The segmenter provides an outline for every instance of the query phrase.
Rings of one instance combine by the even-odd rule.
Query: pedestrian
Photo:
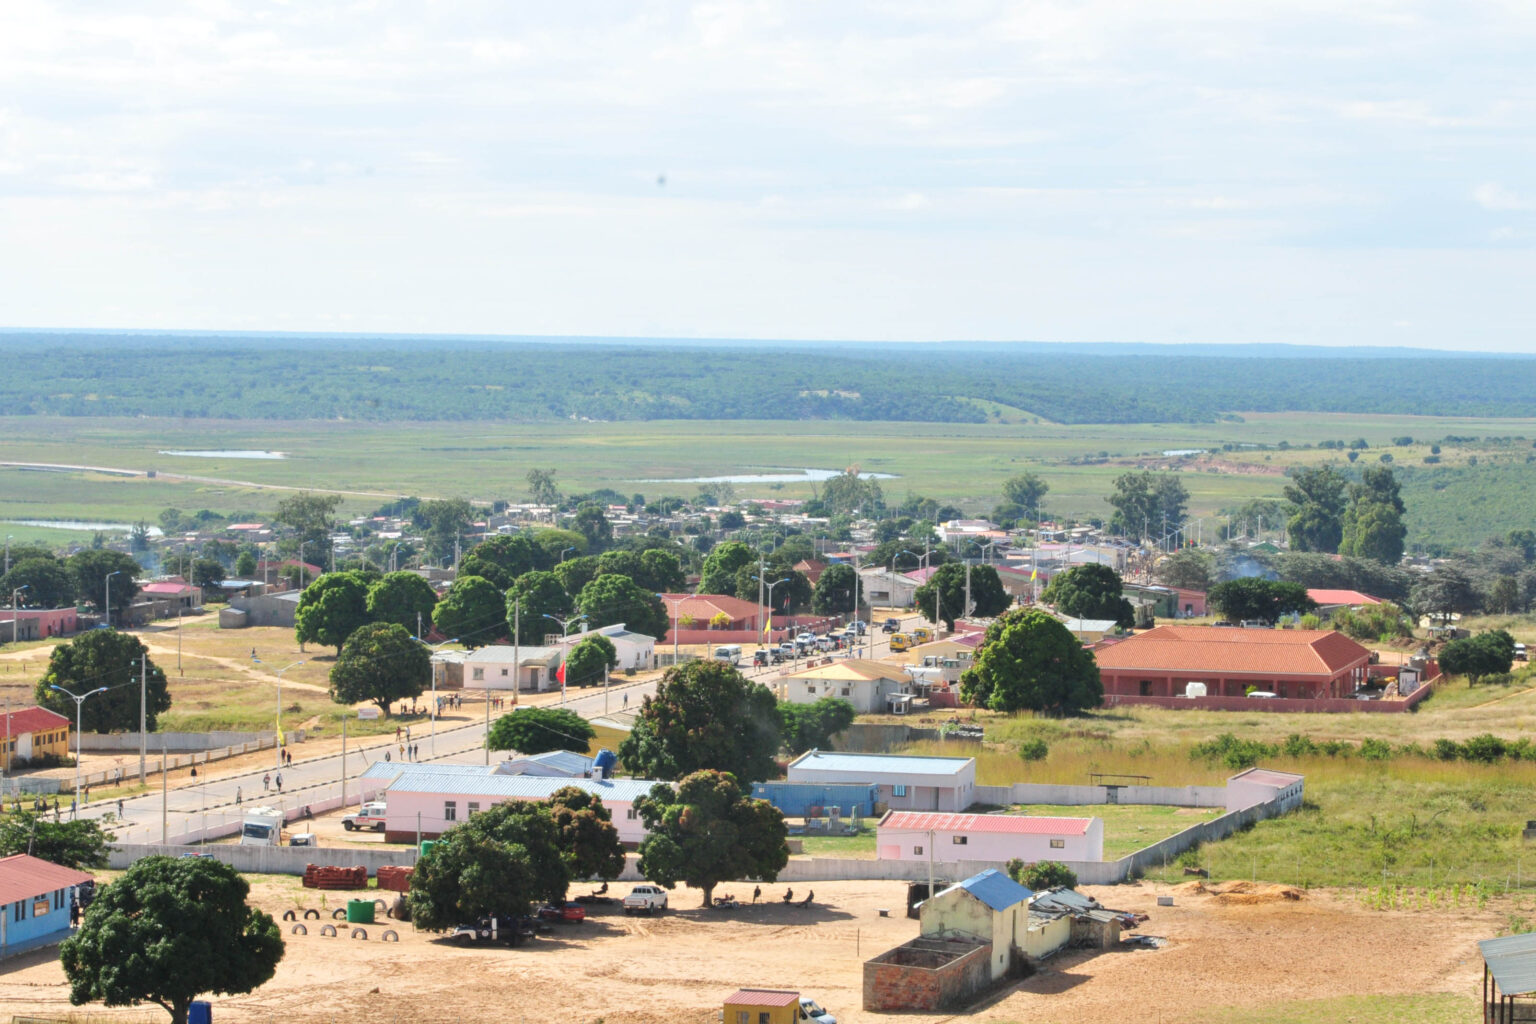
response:
[[[753,891],[752,900],[754,904],[758,901],[761,895],[761,886],[755,886]]]
[[[410,726],[407,725],[405,728],[405,732],[404,739],[409,742],[411,738],[411,731]]]
[[[243,805],[243,787],[237,786],[236,799],[237,806]]]
[[[60,820],[60,808],[59,801],[56,799],[53,806],[54,818],[57,824]]]
[[[399,746],[399,753],[403,761],[406,755],[404,746],[403,744]]]
[[[392,758],[391,757],[391,752],[386,750],[385,754],[385,758],[386,762],[390,762]]]
[[[628,704],[629,700],[629,696],[627,692],[623,696],[623,707],[627,709]]]
[[[396,737],[398,742],[401,737],[402,731],[401,727],[397,724]]]
[[[782,900],[785,904],[789,904],[793,898],[793,892],[792,888],[787,888]]]
[[[275,778],[275,782],[278,793],[281,794],[282,790],[283,782],[281,773],[278,773]]]
[[[117,814],[120,819],[124,817],[124,800],[120,797],[117,801]]]
[[[71,808],[71,819],[74,820],[77,815],[77,799],[72,796],[70,810]]]
[[[265,773],[263,779],[264,791],[269,791],[271,783],[271,773]]]
[[[196,779],[198,775],[197,768],[195,764],[190,768],[190,776],[192,779]]]
[[[412,760],[414,761],[419,759],[419,744],[412,745]]]
[[[80,908],[78,898],[72,896],[70,908],[70,924],[71,928],[78,927],[80,919]]]

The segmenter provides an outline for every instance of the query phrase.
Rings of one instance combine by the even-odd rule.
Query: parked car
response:
[[[882,622],[881,627],[882,632],[887,634],[899,631],[900,627],[900,623],[898,619],[894,618],[887,618]]]
[[[781,663],[785,657],[784,653],[779,647],[765,648],[754,651],[753,666],[767,666]]]
[[[849,624],[852,631],[858,635],[862,635],[867,631],[868,623],[860,619],[855,619]]]
[[[1259,699],[1275,699],[1279,696],[1276,693],[1267,691],[1259,691],[1255,690],[1247,694],[1247,697]]]
[[[667,910],[668,894],[662,887],[651,884],[641,884],[633,887],[630,892],[623,900],[623,909],[626,914],[637,913],[649,914],[659,910]]]
[[[385,830],[385,820],[386,804],[382,802],[369,802],[363,804],[357,813],[343,816],[342,825],[346,831],[365,829],[381,832]]]
[[[785,641],[778,644],[778,649],[781,655],[781,660],[784,658],[792,658],[798,655],[799,649],[795,643],[791,641]]]
[[[535,919],[530,916],[487,915],[479,918],[472,924],[460,924],[448,936],[460,942],[505,942],[511,945],[518,945],[523,939],[533,937],[537,930]]]
[[[898,632],[892,634],[890,638],[890,649],[893,653],[898,652],[903,652],[909,650],[912,645],[911,638],[906,634]]]
[[[586,912],[584,907],[578,903],[568,901],[558,904],[545,904],[538,909],[538,919],[545,921],[571,923],[580,923],[585,920]]]
[[[931,628],[922,626],[911,628],[910,634],[914,644],[926,644],[933,640],[933,633]]]

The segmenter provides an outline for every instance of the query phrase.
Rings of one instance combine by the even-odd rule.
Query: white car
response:
[[[365,829],[381,832],[385,831],[385,804],[381,802],[371,802],[363,804],[358,813],[346,815],[342,818],[342,826],[347,831]]]
[[[651,884],[641,884],[633,887],[628,895],[623,898],[622,905],[625,914],[640,913],[650,914],[658,910],[667,910],[668,894],[662,887]]]

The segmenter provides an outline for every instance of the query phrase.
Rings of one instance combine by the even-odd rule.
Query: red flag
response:
[[[566,667],[563,661],[557,669],[556,676],[557,679],[563,686],[566,678]]]

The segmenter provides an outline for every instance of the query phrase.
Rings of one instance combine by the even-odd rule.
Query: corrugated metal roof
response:
[[[1143,670],[1199,674],[1218,673],[1332,677],[1350,666],[1364,663],[1369,657],[1369,650],[1339,632],[1323,630],[1220,629],[1207,626],[1160,626],[1097,652],[1096,659],[1102,670]]]
[[[1098,902],[1072,889],[1064,888],[1056,888],[1036,895],[1031,908],[1044,912],[1053,911],[1071,913],[1085,913],[1100,908]]]
[[[812,750],[791,762],[790,769],[848,772],[867,772],[873,774],[888,774],[893,773],[947,777],[958,775],[974,762],[973,758],[934,757],[903,755],[824,752]]]
[[[426,764],[420,763],[376,761],[365,770],[360,777],[368,779],[390,779],[406,774],[437,775],[459,775],[490,774],[494,769],[487,766],[459,764]]]
[[[495,770],[495,774],[509,775],[518,774],[541,774],[537,769],[541,767],[579,777],[592,769],[595,759],[572,751],[556,750],[530,756],[513,758],[505,762]],[[533,767],[535,771],[529,771],[529,766]]]
[[[470,663],[483,662],[500,664],[518,660],[526,664],[547,659],[552,656],[562,653],[562,648],[555,646],[545,646],[523,645],[519,647],[503,644],[481,647],[465,657],[465,661]]]
[[[45,730],[66,729],[72,724],[66,716],[38,706],[17,709],[7,715],[0,715],[0,735],[8,735],[13,737]]]
[[[906,674],[902,668],[877,662],[859,659],[836,660],[832,665],[819,666],[785,674],[780,678],[802,680],[846,681],[861,680],[886,680],[898,682],[903,680]]]
[[[987,869],[942,891],[939,895],[958,889],[964,890],[995,911],[1001,911],[1028,900],[1032,894],[1030,890],[995,869]]]
[[[1479,941],[1479,949],[1502,994],[1507,995],[1520,995],[1536,991],[1536,933],[1524,933]]]
[[[547,800],[555,791],[568,786],[573,786],[609,801],[631,802],[649,793],[656,781],[623,779],[608,780],[520,775],[515,776],[459,774],[451,775],[413,773],[402,775],[387,788],[387,793],[433,793],[496,796],[517,799]]]
[[[918,831],[961,832],[1037,835],[1085,835],[1094,818],[1034,817],[1015,815],[989,815],[931,812],[891,811],[878,823],[881,829]]]
[[[799,992],[784,990],[741,989],[734,993],[724,1001],[728,1004],[756,1006],[786,1006],[797,1005],[799,998]]]
[[[71,887],[92,880],[94,876],[88,873],[68,868],[24,854],[0,858],[0,906],[18,901],[31,899],[46,893]]]

